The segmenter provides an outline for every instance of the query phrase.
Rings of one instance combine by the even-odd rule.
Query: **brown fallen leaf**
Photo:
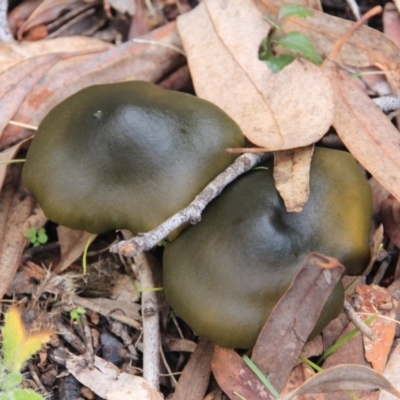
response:
[[[247,138],[257,145],[270,150],[280,150],[308,145],[315,142],[325,134],[332,122],[333,109],[331,84],[318,66],[306,61],[296,61],[277,74],[272,73],[266,64],[258,59],[258,51],[261,41],[267,36],[270,26],[258,10],[254,3],[244,0],[228,2],[221,0],[206,0],[190,12],[178,17],[178,27],[186,53],[197,95],[218,105],[238,123]]]
[[[35,199],[21,186],[20,173],[21,169],[20,165],[13,165],[9,167],[7,176],[0,195],[0,274],[1,278],[0,285],[0,299],[4,296],[20,264],[22,253],[28,241],[23,230],[24,225],[26,220],[31,214],[35,205]]]
[[[395,389],[387,379],[370,368],[366,367],[348,364],[344,364],[328,369],[319,373],[292,392],[280,397],[279,400],[291,400],[299,395],[313,393],[325,393],[352,390],[384,390],[400,398],[400,392]]]
[[[359,285],[356,289],[355,311],[365,314],[372,314],[377,313],[387,318],[377,318],[368,325],[372,330],[376,340],[372,340],[363,335],[365,356],[366,360],[370,362],[373,368],[378,372],[382,372],[385,368],[387,359],[393,343],[396,327],[396,321],[395,323],[397,302],[385,288],[375,285]],[[366,319],[365,315],[363,318]]]
[[[280,392],[283,388],[292,369],[297,362],[302,349],[315,325],[320,315],[322,309],[331,292],[344,273],[344,267],[336,260],[318,253],[310,253],[301,266],[290,287],[275,307],[260,333],[253,350],[252,359],[258,367],[267,377],[275,388]]]
[[[109,50],[87,57],[83,60],[78,57],[73,59],[60,61],[33,89],[26,97],[12,120],[37,126],[44,117],[54,106],[67,97],[81,89],[94,84],[100,84],[137,79],[155,82],[174,66],[182,62],[182,56],[179,52],[179,39],[173,22],[156,30],[141,38],[142,43],[128,42],[114,47]],[[29,131],[19,127],[8,125],[4,131],[0,146],[4,148],[30,135]],[[8,96],[3,100],[7,101]]]
[[[195,351],[190,357],[189,361],[184,368],[180,377],[174,393],[171,400],[201,400],[204,398],[209,382],[211,370],[211,360],[213,356],[214,349],[214,345],[206,339],[200,339]]]
[[[274,166],[273,175],[276,187],[284,201],[287,212],[298,212],[302,211],[304,204],[307,202],[310,191],[309,184],[309,175],[314,147],[314,145],[310,145],[305,147],[275,152],[274,157]]]
[[[347,73],[338,70],[332,63],[326,70],[334,87],[335,111],[333,124],[340,138],[357,160],[396,198],[400,200],[400,137],[399,132],[377,106],[373,102],[359,87],[353,79],[348,77]]]
[[[257,400],[273,400],[275,398],[267,389],[250,369],[240,356],[233,349],[227,349],[215,346],[214,354],[212,360],[211,366],[213,374],[219,385],[226,395],[232,400],[237,400],[239,398],[238,394],[246,399]]]

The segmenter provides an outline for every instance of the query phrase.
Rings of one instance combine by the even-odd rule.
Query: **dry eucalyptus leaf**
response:
[[[246,399],[257,400],[274,400],[275,398],[267,389],[250,369],[240,356],[233,350],[215,346],[214,354],[212,360],[211,366],[213,374],[219,385],[226,395],[232,400],[236,400],[241,398],[236,395],[239,394]]]
[[[297,362],[302,349],[318,319],[325,303],[331,292],[343,274],[344,268],[337,260],[315,252],[309,254],[294,278],[290,287],[277,304],[261,331],[253,349],[252,359],[277,390],[282,390],[292,369]]]
[[[184,368],[180,377],[174,393],[171,400],[203,400],[208,386],[211,370],[211,361],[214,350],[214,345],[206,339],[200,339],[195,351],[191,356],[188,362]]]
[[[380,374],[368,367],[350,364],[345,364],[331,368],[319,373],[292,392],[280,397],[279,400],[294,400],[295,396],[312,393],[326,393],[350,390],[385,390],[400,398],[400,392],[396,390],[388,380]]]
[[[182,62],[182,55],[178,52],[180,42],[173,22],[151,32],[143,38],[144,43],[127,42],[119,46],[115,46],[103,52],[86,56],[84,60],[80,57],[61,61],[39,82],[35,86],[24,99],[13,119],[19,122],[24,122],[37,126],[47,113],[60,102],[77,91],[94,84],[101,84],[137,79],[155,82],[174,66]],[[3,148],[31,134],[22,128],[8,125],[4,131],[0,146]]]
[[[335,114],[333,124],[340,138],[357,160],[395,197],[400,201],[400,136],[399,132],[382,112],[364,92],[358,86],[355,78],[350,79],[344,71],[338,71],[335,66],[331,66],[328,70],[334,87],[335,101]]]
[[[94,368],[92,369],[85,365],[85,356],[75,356],[71,354],[66,362],[67,369],[77,380],[90,389],[96,394],[106,400],[119,400],[123,399],[136,400],[162,400],[163,396],[144,379],[141,377],[132,375],[121,371],[111,363],[104,360],[99,357],[95,356],[94,361]]]
[[[332,122],[333,113],[332,90],[330,83],[320,67],[305,61],[295,61],[279,73],[274,74],[263,61],[258,60],[258,51],[261,41],[267,36],[270,26],[252,1],[240,0],[227,2],[223,0],[206,0],[190,12],[178,17],[178,27],[187,57],[197,95],[218,105],[237,122],[248,139],[259,146],[274,150],[293,148],[308,145],[315,142],[326,133]]]
[[[4,296],[20,264],[22,253],[28,241],[23,230],[24,225],[26,220],[31,214],[35,205],[35,201],[33,197],[22,188],[20,177],[21,165],[13,165],[9,167],[7,176],[0,195],[0,274],[1,278],[0,285],[0,299]]]
[[[309,185],[309,175],[314,147],[314,145],[310,145],[305,147],[275,152],[274,157],[274,167],[273,174],[275,185],[285,204],[287,212],[301,212],[308,199],[310,190]]]

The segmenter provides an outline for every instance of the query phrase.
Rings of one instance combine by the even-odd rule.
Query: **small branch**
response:
[[[155,389],[159,390],[160,358],[159,350],[160,344],[159,309],[156,292],[147,290],[142,292],[142,299],[141,304],[142,308],[143,328],[143,378],[147,380]],[[154,288],[154,283],[152,271],[149,259],[147,253],[142,253],[134,258],[140,282],[142,288]]]
[[[267,153],[253,154],[245,153],[239,157],[223,172],[209,184],[205,188],[187,207],[177,213],[153,230],[147,233],[136,236],[131,239],[120,242],[111,247],[111,252],[117,252],[127,257],[132,257],[139,254],[143,251],[149,250],[166,237],[177,228],[187,221],[194,225],[201,220],[201,213],[210,202],[221,193],[226,186],[239,176],[261,162],[267,157]]]
[[[362,319],[356,312],[351,305],[347,300],[345,300],[344,307],[344,309],[351,322],[359,329],[361,333],[368,337],[370,339],[374,341],[375,337],[371,328],[365,324],[365,323]]]
[[[9,28],[7,15],[8,5],[8,1],[6,0],[0,0],[0,42],[7,42],[15,40]]]
[[[392,95],[384,96],[372,99],[375,103],[382,111],[386,113],[400,108],[400,95],[396,94],[398,95]]]

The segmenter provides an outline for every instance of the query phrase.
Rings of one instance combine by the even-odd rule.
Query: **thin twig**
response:
[[[347,300],[345,300],[344,307],[344,309],[349,318],[354,325],[359,329],[362,334],[366,335],[369,339],[373,340],[376,338],[375,337],[371,328],[367,326],[360,316],[358,315],[351,305]]]
[[[189,222],[194,225],[201,220],[201,213],[210,202],[219,195],[226,186],[239,176],[261,162],[267,157],[267,153],[255,154],[245,153],[239,157],[223,172],[209,184],[205,188],[187,207],[177,213],[153,230],[147,233],[136,236],[128,240],[117,243],[111,249],[112,252],[117,252],[127,257],[135,256],[139,254],[143,251],[149,250],[184,223]]]
[[[154,388],[159,389],[160,360],[159,347],[161,342],[160,338],[159,315],[159,309],[156,292],[152,291],[142,291],[142,299],[143,337],[143,376]],[[142,253],[133,258],[136,265],[141,287],[150,288],[154,287],[154,283],[151,265],[147,253]]]
[[[0,0],[0,42],[7,42],[15,40],[9,28],[7,15],[8,5],[8,0]]]
[[[354,16],[357,20],[360,20],[361,16],[361,15],[358,4],[357,3],[355,0],[346,0]]]

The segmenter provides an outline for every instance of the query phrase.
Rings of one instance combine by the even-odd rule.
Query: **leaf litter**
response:
[[[147,43],[130,42],[118,47],[90,38],[50,39],[42,42],[2,44],[3,54],[9,54],[0,77],[2,109],[8,111],[3,115],[0,144],[3,159],[12,159],[22,147],[21,140],[32,135],[32,131],[6,124],[10,118],[36,126],[52,107],[64,98],[82,88],[92,84],[138,79],[157,81],[175,67],[183,64],[183,57],[173,48],[184,46],[197,95],[217,103],[236,120],[252,143],[265,149],[277,152],[277,158],[300,157],[300,150],[291,150],[317,142],[333,124],[344,143],[363,166],[396,198],[400,199],[400,186],[398,182],[400,141],[398,132],[357,83],[342,67],[356,69],[374,67],[384,71],[393,91],[399,91],[400,50],[383,34],[362,25],[344,43],[335,63],[328,59],[322,68],[300,59],[275,76],[257,57],[258,46],[270,28],[259,9],[275,15],[282,4],[280,0],[259,0],[256,7],[245,1],[231,2],[206,0],[193,11],[180,17],[178,22],[179,38],[173,23],[150,33],[143,38]],[[23,223],[33,212],[34,200],[28,195],[16,204],[19,186],[10,190],[6,180],[1,195],[12,208],[6,208],[2,233],[4,242],[0,254],[0,266],[3,270],[1,288],[6,290],[19,265],[26,240],[23,234]],[[314,16],[304,19],[289,17],[283,25],[283,32],[299,31],[305,33],[323,56],[330,54],[335,44],[353,23],[322,13],[319,1],[303,1],[305,5],[314,9]],[[398,395],[390,384],[370,368],[344,367],[318,374],[286,399],[315,390],[327,391],[333,388],[374,389],[381,388]],[[226,393],[248,393],[249,398],[265,398],[264,387],[254,378],[234,350],[216,349],[212,363],[214,375]],[[294,211],[300,209],[306,198],[309,157],[305,157],[305,162],[298,165],[300,172],[293,171],[293,162],[276,182],[283,185],[282,195]],[[33,14],[20,31],[21,35],[35,23],[51,20],[56,13],[51,9],[57,2],[44,2],[50,9]],[[63,245],[65,257],[76,258],[81,241],[78,236],[77,245]],[[278,358],[283,350],[276,346],[270,356]],[[189,378],[181,389],[184,393],[190,386]],[[9,175],[14,177],[16,167],[8,167]],[[220,378],[221,368],[232,372]],[[7,243],[12,243],[12,252],[6,251]],[[293,192],[293,187],[300,187],[300,195]],[[67,258],[62,268],[66,268],[71,261]],[[77,376],[81,373],[73,369],[72,363],[70,369]],[[246,374],[245,383],[240,375],[244,370]],[[149,391],[143,398],[153,398]],[[151,45],[156,40],[162,45]],[[274,372],[279,375],[280,365]],[[385,339],[386,344],[391,344],[390,339]]]

